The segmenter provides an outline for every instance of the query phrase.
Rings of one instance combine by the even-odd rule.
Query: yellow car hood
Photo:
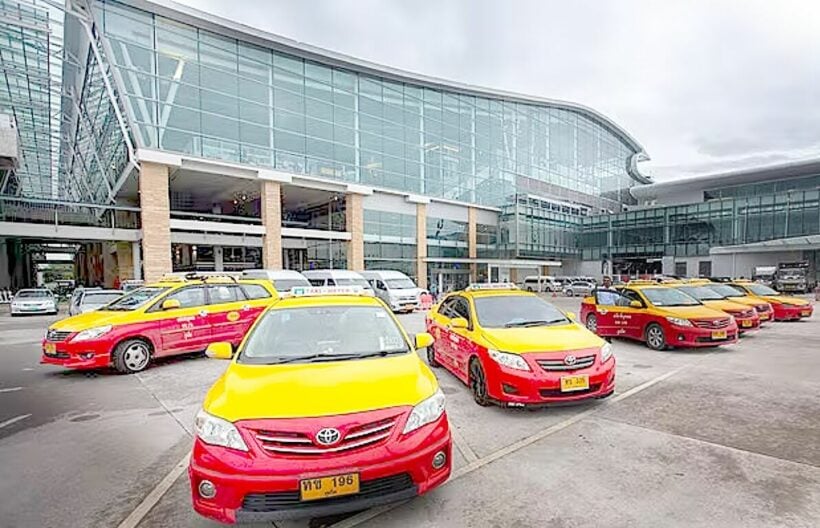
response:
[[[688,319],[691,318],[713,318],[726,317],[725,313],[717,309],[702,305],[697,305],[699,306],[657,307],[664,315]]]
[[[805,306],[811,303],[803,299],[797,297],[787,296],[763,296],[760,298],[768,302],[773,302],[777,303],[788,304],[798,306]]]
[[[701,302],[703,302],[705,306],[726,312],[739,312],[746,311],[750,308],[748,305],[727,300],[705,300]]]
[[[204,403],[204,408],[207,412],[233,422],[248,419],[313,417],[339,415],[402,406],[414,406],[433,394],[438,386],[435,376],[415,353],[380,358],[316,363],[299,363],[279,365],[251,365],[232,362],[225,373],[211,388]]]
[[[93,311],[69,317],[56,322],[48,328],[63,331],[80,331],[100,326],[109,325],[123,324],[128,321],[128,317],[134,314],[134,312],[128,311],[107,312],[101,311]]]
[[[552,352],[600,347],[605,343],[602,339],[577,323],[571,323],[558,326],[546,326],[515,328],[495,328],[483,330],[484,337],[489,341],[491,345],[501,351],[513,353],[540,352]]]

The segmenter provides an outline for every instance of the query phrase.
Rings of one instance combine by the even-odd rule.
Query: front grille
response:
[[[574,363],[570,365],[566,363],[564,359],[539,359],[535,361],[546,371],[556,371],[577,370],[587,368],[593,365],[595,360],[595,355],[577,357]]]
[[[72,332],[66,331],[48,330],[46,337],[47,340],[51,342],[62,342],[66,340],[70,336]]]
[[[545,398],[570,397],[597,392],[600,388],[601,384],[591,384],[588,389],[572,391],[570,392],[563,392],[559,389],[539,389],[540,397]]]
[[[697,327],[701,328],[718,329],[728,327],[731,321],[727,318],[725,319],[701,320],[692,320],[692,323]]]
[[[769,310],[769,305],[767,304],[762,304],[758,305],[755,305],[755,309],[759,312],[768,312]]]
[[[735,338],[735,334],[731,333],[727,333],[727,337],[724,339],[712,339],[711,337],[705,336],[697,337],[695,342],[704,343],[719,343],[723,341],[732,340]]]
[[[346,451],[379,443],[387,439],[391,434],[398,417],[393,417],[352,427],[337,444],[327,446],[317,443],[306,434],[302,432],[256,430],[255,435],[263,449],[272,453],[298,455],[319,455]]]
[[[732,315],[736,317],[743,318],[749,318],[754,316],[756,310],[750,309],[747,310],[738,312],[731,312]]]
[[[409,474],[405,473],[361,482],[359,493],[346,496],[307,501],[301,500],[299,491],[247,494],[244,499],[242,509],[249,512],[268,512],[283,509],[309,508],[318,505],[336,504],[351,500],[370,499],[392,494],[414,488],[414,484]]]

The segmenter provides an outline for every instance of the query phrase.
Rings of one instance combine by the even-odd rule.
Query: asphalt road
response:
[[[456,438],[455,473],[448,483],[428,495],[390,509],[365,512],[337,523],[339,527],[596,526],[820,527],[820,319],[817,315],[809,321],[773,324],[735,346],[705,351],[654,352],[638,344],[617,340],[614,345],[618,363],[618,393],[608,401],[536,411],[477,407],[465,387],[443,370],[436,371],[448,401],[448,413]],[[224,362],[198,357],[166,362],[136,376],[76,373],[39,365],[39,341],[50,318],[12,319],[0,314],[0,526],[7,527],[121,526],[159,527],[172,526],[216,527],[190,510],[187,475],[174,470],[189,450],[191,422],[208,387],[224,368]],[[422,315],[401,316],[409,332],[422,330]],[[551,299],[564,308],[578,310],[578,299]],[[309,526],[307,521],[278,524],[282,528]],[[332,519],[311,522],[313,526],[327,525]]]

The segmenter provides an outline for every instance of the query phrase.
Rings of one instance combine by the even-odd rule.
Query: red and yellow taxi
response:
[[[813,306],[811,302],[794,296],[783,295],[770,287],[763,284],[745,280],[736,280],[728,284],[732,287],[745,294],[770,304],[773,309],[773,320],[780,321],[797,320],[811,316],[813,312]]]
[[[761,325],[766,322],[773,320],[774,314],[772,305],[765,301],[759,298],[750,296],[746,293],[724,283],[709,282],[702,284],[711,290],[722,296],[726,299],[736,303],[752,307],[758,314]]]
[[[564,313],[532,293],[519,290],[513,284],[473,284],[465,290],[449,294],[428,313],[426,323],[428,330],[437,340],[427,349],[428,363],[434,367],[442,366],[470,387],[474,400],[483,407],[494,403],[509,406],[529,406],[607,397],[615,390],[615,359],[610,345],[572,320],[572,316]]]
[[[671,284],[669,285],[697,299],[707,307],[716,309],[732,316],[735,320],[741,335],[747,332],[756,330],[760,328],[760,316],[754,308],[745,304],[735,302],[716,292],[707,286],[712,283],[707,280],[690,280]]]
[[[256,321],[225,371],[209,390],[195,422],[196,433],[189,469],[193,506],[200,515],[225,523],[264,522],[293,518],[329,516],[408,499],[427,492],[446,481],[451,471],[451,436],[444,406],[445,399],[432,372],[415,351],[430,346],[434,338],[425,332],[410,339],[384,302],[354,287],[294,287],[292,295],[274,302]],[[231,359],[231,344],[214,342],[206,352],[212,357]]]
[[[131,292],[98,310],[70,317],[54,323],[48,330],[42,344],[41,363],[76,369],[92,369],[112,367],[123,373],[134,373],[144,370],[153,358],[203,351],[213,341],[225,341],[237,346],[255,320],[277,295],[268,281],[238,280],[218,276],[202,277],[191,274],[187,276],[167,276],[161,281]]]
[[[705,347],[737,342],[739,328],[733,317],[719,310],[705,306],[702,302],[675,288],[652,281],[636,280],[616,289],[597,289],[592,296],[585,298],[582,303],[581,319],[591,331],[600,336],[629,338],[644,342],[652,349],[662,350],[668,347]]]

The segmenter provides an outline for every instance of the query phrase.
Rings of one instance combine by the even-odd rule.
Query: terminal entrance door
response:
[[[465,269],[437,268],[433,268],[429,270],[428,281],[430,288],[440,295],[448,292],[460,290],[466,288],[470,282],[470,272],[469,268]]]
[[[307,269],[307,250],[303,248],[287,248],[283,250],[283,268],[289,270],[302,271]]]

